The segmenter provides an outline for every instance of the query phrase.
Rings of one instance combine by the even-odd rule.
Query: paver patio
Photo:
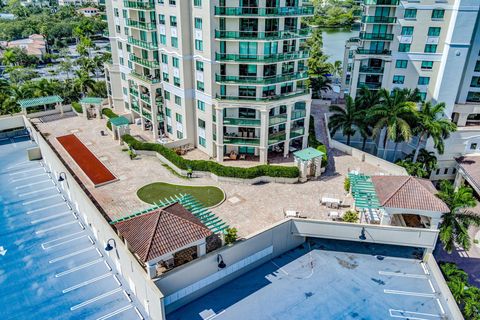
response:
[[[118,218],[151,206],[137,198],[136,191],[141,187],[147,184],[158,181],[178,184],[201,185],[214,185],[224,189],[227,200],[212,210],[216,214],[231,226],[239,229],[239,235],[243,237],[260,230],[284,218],[284,210],[297,210],[303,216],[316,219],[328,219],[329,209],[321,206],[319,200],[323,194],[334,194],[340,198],[344,197],[343,185],[345,176],[350,168],[369,174],[384,173],[379,168],[357,160],[350,156],[336,151],[329,152],[334,158],[335,172],[330,172],[317,181],[312,181],[302,184],[281,184],[271,183],[256,185],[218,183],[209,178],[194,178],[190,180],[179,178],[166,169],[155,156],[140,156],[134,160],[130,160],[128,153],[121,150],[126,146],[122,146],[109,135],[101,136],[100,131],[109,132],[105,126],[106,120],[98,119],[88,120],[82,117],[72,117],[43,123],[37,119],[33,120],[41,131],[48,134],[48,138],[66,161],[77,174],[112,219]],[[72,159],[68,156],[55,137],[73,133],[118,177],[119,181],[96,188],[91,183]]]

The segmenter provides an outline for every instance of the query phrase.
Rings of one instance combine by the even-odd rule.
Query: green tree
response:
[[[328,127],[333,136],[337,131],[341,129],[343,135],[347,137],[346,145],[350,145],[351,136],[353,136],[358,128],[360,123],[362,122],[362,114],[359,109],[357,104],[355,102],[350,96],[346,96],[346,104],[345,108],[335,105],[330,106],[329,110],[333,113],[329,118]]]
[[[366,110],[380,103],[380,96],[377,91],[375,91],[371,90],[366,87],[361,87],[358,92],[356,96],[357,103],[358,103],[360,108]]]
[[[238,232],[236,228],[229,228],[227,229],[226,230],[225,238],[225,243],[227,244],[231,244],[235,242],[237,239],[237,232]]]
[[[420,149],[423,142],[431,137],[433,140],[435,149],[437,150],[439,154],[443,154],[444,150],[444,139],[448,138],[452,132],[456,131],[456,125],[448,119],[444,117],[445,104],[441,103],[434,105],[430,102],[424,102],[417,114],[418,121],[414,131],[418,136],[418,140],[415,152],[412,161],[416,163]]]
[[[456,191],[452,183],[446,180],[442,180],[440,183],[440,189],[437,195],[440,199],[444,201],[449,208],[449,212],[443,214],[440,229],[439,237],[445,250],[450,254],[456,244],[468,251],[471,246],[471,238],[468,233],[468,229],[471,225],[480,226],[480,216],[473,212],[467,210],[467,209],[475,206],[477,202],[473,194],[473,190],[469,187],[465,186],[461,186]]]
[[[399,160],[395,162],[398,165],[402,167],[406,170],[409,175],[421,178],[428,178],[429,174],[424,168],[422,164],[420,163],[414,163],[410,160],[404,160]]]
[[[87,94],[89,92],[94,89],[95,84],[95,80],[91,79],[88,73],[82,70],[76,70],[75,73],[76,77],[74,81],[74,85],[76,89],[78,89],[81,93],[83,95]]]
[[[434,152],[431,152],[423,148],[419,150],[416,164],[427,172],[429,177],[433,170],[437,169],[438,165],[437,157],[436,157]],[[413,158],[415,154],[415,150],[413,152],[406,156],[405,159],[406,160],[412,163],[413,163]]]
[[[342,217],[342,221],[346,222],[355,223],[359,221],[359,217],[358,212],[353,210],[348,210],[350,211],[345,212]]]

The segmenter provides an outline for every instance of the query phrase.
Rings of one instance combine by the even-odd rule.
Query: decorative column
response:
[[[216,120],[216,137],[217,153],[216,158],[217,156],[217,162],[223,162],[224,155],[223,132],[223,108],[218,106],[215,106]]]
[[[306,106],[306,113],[305,122],[304,126],[305,130],[302,143],[302,148],[304,149],[308,147],[308,143],[309,127],[310,123],[311,105],[311,100],[307,100],[306,102],[305,100]]]
[[[260,113],[261,122],[260,131],[260,144],[259,149],[260,163],[265,163],[267,162],[268,152],[268,127],[269,115],[268,110],[261,110]]]
[[[205,255],[206,253],[206,242],[204,238],[201,243],[197,244],[197,257],[200,257]]]
[[[286,136],[284,146],[284,158],[286,158],[290,155],[289,154],[290,134],[292,122],[291,120],[292,110],[292,104],[288,104],[290,105],[287,105],[287,113],[286,132]]]

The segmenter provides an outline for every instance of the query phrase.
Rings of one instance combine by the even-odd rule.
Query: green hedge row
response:
[[[249,168],[244,168],[224,166],[214,161],[200,160],[188,160],[176,154],[177,153],[173,150],[159,144],[141,142],[129,135],[122,136],[122,140],[131,147],[136,150],[156,151],[180,169],[186,170],[190,168],[195,171],[202,171],[214,173],[216,176],[250,179],[262,176],[289,178],[295,178],[299,176],[299,172],[298,168],[294,166],[290,167],[283,166],[261,165]]]
[[[72,102],[72,108],[78,113],[83,113],[83,109],[80,103],[76,102]]]
[[[102,108],[102,114],[109,118],[110,119],[118,117],[118,115],[112,111],[112,110],[108,108],[104,108],[103,110]],[[108,120],[106,125],[109,130],[112,130],[112,128],[110,120]]]
[[[328,159],[327,150],[326,146],[320,142],[316,139],[314,117],[310,116],[309,130],[308,143],[309,146],[314,148],[324,153],[321,164],[322,167],[326,167],[328,163]]]

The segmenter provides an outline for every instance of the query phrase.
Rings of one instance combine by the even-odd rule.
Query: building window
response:
[[[197,108],[202,111],[205,111],[205,102],[198,100],[197,101]]]
[[[202,5],[202,1],[200,0],[193,0],[193,3],[195,7],[201,7]]]
[[[179,131],[177,131],[177,137],[178,139],[182,139],[183,137],[183,132]]]
[[[412,45],[404,43],[400,43],[399,46],[399,47],[398,51],[401,52],[409,52],[410,50],[410,46]]]
[[[430,77],[419,77],[418,82],[417,84],[420,85],[428,85],[430,80]]]
[[[432,12],[431,18],[434,19],[442,19],[444,18],[445,10],[443,9],[434,9]]]
[[[428,36],[433,37],[438,37],[440,34],[441,28],[439,27],[429,27],[428,32]]]
[[[169,125],[167,125],[167,132],[171,134],[173,133],[172,127]]]
[[[401,31],[401,35],[413,35],[414,27],[410,26],[404,26]]]
[[[171,110],[169,108],[165,108],[165,111],[166,117],[171,117]]]
[[[424,52],[427,53],[435,53],[437,49],[437,45],[431,44],[426,44],[425,47]]]
[[[202,147],[206,147],[206,139],[202,137],[199,136],[199,143]]]
[[[172,27],[176,27],[177,25],[177,21],[176,16],[170,16],[170,26]]]
[[[445,168],[444,170],[444,174],[448,174],[448,168]]]
[[[180,78],[176,77],[173,78],[174,82],[174,85],[178,87],[180,87],[181,83],[180,85]]]
[[[181,97],[180,97],[176,95],[175,94],[174,100],[175,98],[175,104],[179,106],[183,105],[182,104],[182,100]]]
[[[182,115],[177,113],[175,114],[176,116],[176,122],[181,123],[182,123],[183,119]]]
[[[393,83],[396,84],[404,84],[405,76],[401,75],[394,75],[393,79]]]
[[[194,22],[195,28],[196,29],[202,30],[202,19],[200,18],[195,18]]]
[[[198,90],[203,92],[204,90],[204,82],[200,81],[197,80],[196,82],[196,86],[197,90]]]
[[[421,92],[420,91],[419,96],[421,100],[421,101],[425,101],[426,99],[427,93],[425,92]]]
[[[408,60],[396,60],[396,62],[395,67],[400,69],[404,69],[407,68],[408,62]]]
[[[171,46],[175,48],[178,48],[178,38],[176,37],[171,37]]]
[[[164,72],[162,74],[163,81],[168,82],[169,82],[169,74]]]
[[[179,68],[179,59],[175,57],[172,57],[172,61],[173,67],[178,68]]]
[[[166,45],[167,43],[166,39],[166,35],[160,34],[160,42],[162,45]]]
[[[203,73],[204,69],[204,63],[201,61],[196,61],[195,66],[196,64],[196,70],[198,71],[202,71]]]
[[[158,17],[159,19],[159,24],[161,25],[165,25],[165,15],[161,14],[160,13]]]
[[[421,69],[424,70],[431,70],[433,67],[433,61],[422,61],[421,65]]]
[[[195,40],[195,49],[198,51],[203,51],[203,41],[201,40]]]
[[[168,57],[167,55],[162,53],[161,56],[161,60],[163,64],[168,64]]]
[[[476,61],[475,67],[474,71],[476,72],[480,72],[480,61]]]
[[[477,143],[471,143],[470,146],[470,150],[476,150],[477,148]]]
[[[416,19],[417,11],[417,9],[413,8],[407,8],[409,9],[405,9],[404,14],[404,18],[407,19]]]
[[[472,77],[472,78],[471,82],[470,87],[476,87],[476,88],[480,87],[480,77]]]

